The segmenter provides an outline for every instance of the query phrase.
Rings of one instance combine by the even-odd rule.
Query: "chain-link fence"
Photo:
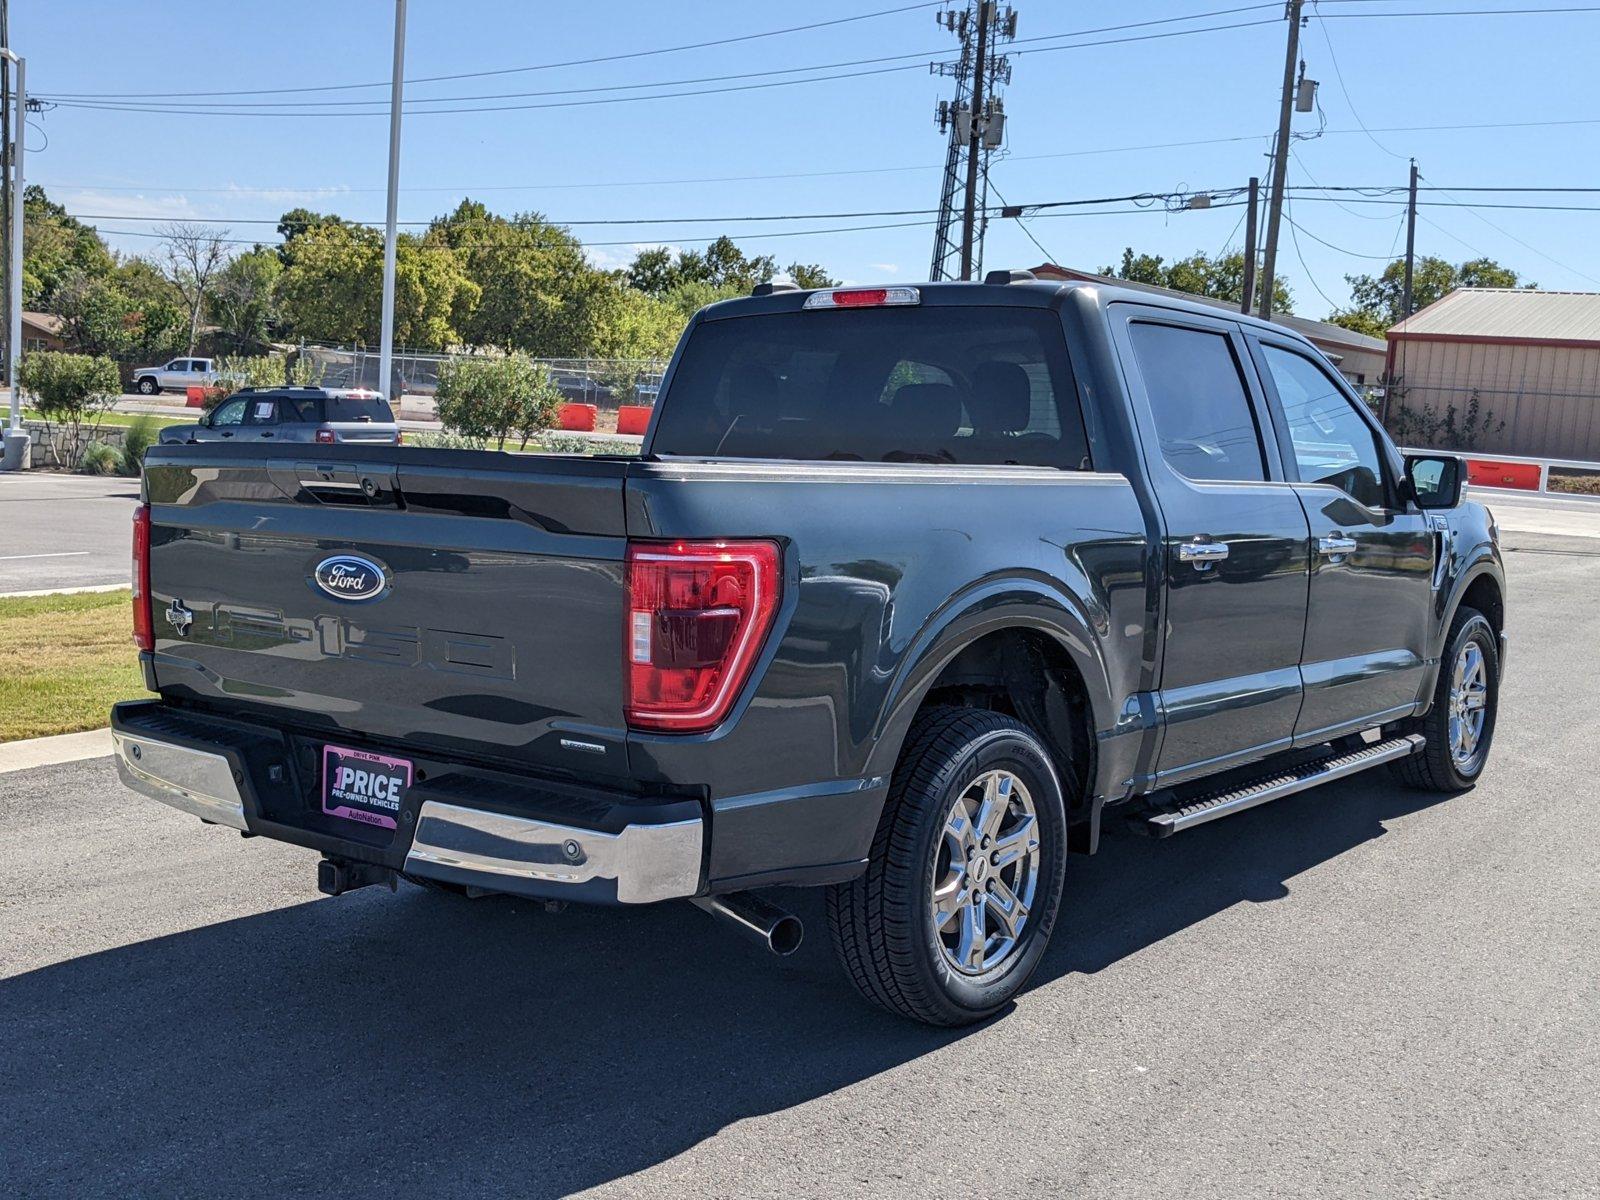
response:
[[[666,363],[662,360],[637,360],[582,358],[548,359],[535,359],[549,367],[553,380],[569,401],[593,404],[602,409],[615,409],[621,404],[653,405]],[[306,343],[299,351],[319,369],[321,386],[387,391],[379,385],[379,352],[368,348]],[[393,394],[432,397],[437,390],[440,368],[446,361],[465,356],[429,353],[397,348],[392,357]]]

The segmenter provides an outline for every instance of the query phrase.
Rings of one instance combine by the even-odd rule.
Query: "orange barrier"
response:
[[[1467,460],[1469,484],[1480,486],[1539,491],[1541,483],[1541,466],[1536,463],[1520,463],[1471,458]]]
[[[186,391],[186,407],[203,407],[206,394],[208,389],[202,386],[187,386]]]
[[[559,415],[559,428],[568,431],[592,432],[596,425],[597,407],[591,404],[567,403],[562,406]]]
[[[645,434],[652,410],[649,406],[620,405],[619,410],[617,432],[621,434]]]

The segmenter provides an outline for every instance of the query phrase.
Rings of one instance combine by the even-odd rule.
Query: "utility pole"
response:
[[[957,61],[931,64],[931,72],[956,78],[955,99],[940,101],[936,111],[936,127],[947,136],[947,152],[929,279],[971,278],[981,269],[988,187],[986,167],[989,155],[1003,143],[1005,115],[998,85],[1011,82],[1009,57],[993,52],[997,43],[1015,38],[1018,17],[1013,7],[1002,8],[998,0],[969,0],[936,13],[936,21],[960,40],[961,48]]]
[[[1287,0],[1287,16],[1289,24],[1278,129],[1275,144],[1264,257],[1260,288],[1260,316],[1264,319],[1271,319],[1275,279],[1275,267],[1285,189],[1290,137],[1290,127],[1296,89],[1295,76],[1303,0]]]
[[[397,208],[403,91],[404,50],[406,22],[406,0],[396,0],[392,78],[384,260],[383,264],[379,378],[379,390],[387,400],[398,403],[391,393],[394,321],[397,232]]]
[[[969,281],[972,277],[980,146],[982,131],[979,115],[984,112],[984,88],[988,50],[988,35],[995,0],[979,0],[975,57],[972,88],[972,100],[965,189],[960,280]]]
[[[1256,277],[1257,225],[1260,183],[1258,177],[1251,177],[1248,186],[1248,206],[1245,221],[1245,240],[1242,284],[1241,313],[1249,314],[1253,306]]]
[[[1408,317],[1412,314],[1414,263],[1415,233],[1417,215],[1417,200],[1419,173],[1414,157],[1410,161],[1406,245],[1404,267],[1401,320]]]

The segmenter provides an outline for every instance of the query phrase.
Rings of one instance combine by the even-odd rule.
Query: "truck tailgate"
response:
[[[151,515],[151,591],[156,639],[155,676],[163,695],[240,714],[251,713],[364,745],[402,743],[457,755],[596,774],[625,774],[622,663],[624,528],[623,491],[624,460],[510,456],[392,447],[327,446],[224,447],[199,445],[152,447],[145,468]]]

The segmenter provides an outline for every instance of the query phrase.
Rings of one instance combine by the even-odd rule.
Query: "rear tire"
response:
[[[1057,772],[1041,739],[1027,726],[1001,714],[979,709],[942,707],[927,710],[914,720],[895,772],[864,876],[829,889],[827,904],[830,930],[838,957],[857,989],[870,1001],[894,1013],[932,1025],[957,1026],[980,1021],[1002,1008],[1024,985],[1042,958],[1055,922],[1063,885],[1067,844],[1066,808]]]
[[[142,377],[137,382],[136,387],[139,394],[147,396],[156,395],[160,390],[155,380],[149,377]]]
[[[1430,710],[1417,726],[1427,740],[1423,751],[1390,765],[1398,781],[1415,789],[1454,794],[1474,787],[1486,764],[1496,723],[1499,682],[1498,638],[1488,620],[1479,611],[1462,606],[1454,616],[1446,642]]]

